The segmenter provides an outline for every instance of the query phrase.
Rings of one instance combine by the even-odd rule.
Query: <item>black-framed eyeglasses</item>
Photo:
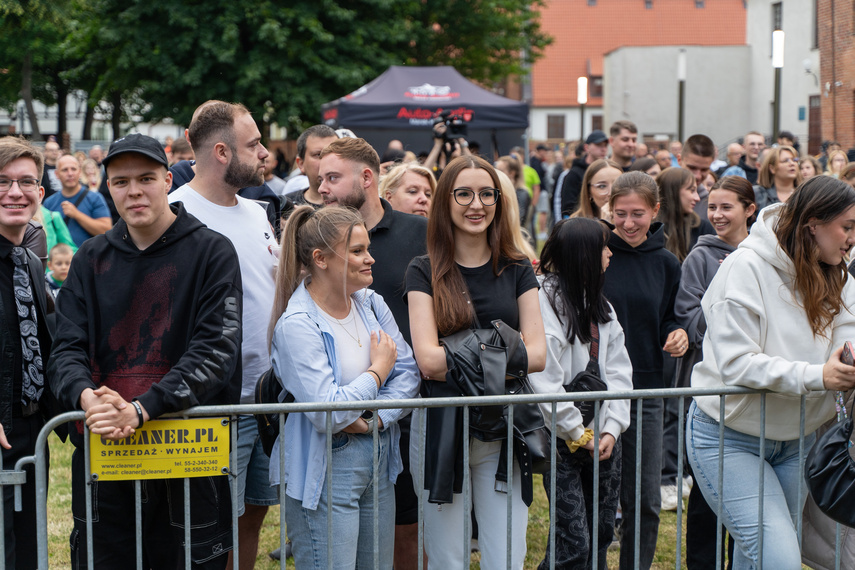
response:
[[[462,206],[467,206],[471,204],[477,194],[482,205],[489,206],[496,204],[500,195],[500,190],[496,188],[485,188],[477,192],[467,188],[458,188],[453,190],[453,195],[456,202]]]
[[[35,192],[39,187],[39,180],[32,178],[15,179],[5,178],[0,178],[0,193],[8,192],[11,188],[13,182],[17,182],[20,189],[25,192]]]

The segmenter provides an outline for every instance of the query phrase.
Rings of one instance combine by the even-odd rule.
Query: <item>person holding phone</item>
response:
[[[799,420],[801,396],[805,396],[805,452],[815,443],[815,430],[835,414],[834,391],[855,388],[855,367],[842,363],[843,342],[855,338],[855,315],[847,308],[855,305],[855,286],[846,271],[845,259],[855,241],[855,191],[843,182],[830,177],[815,177],[800,185],[786,203],[772,205],[762,210],[749,236],[722,264],[701,302],[707,328],[703,343],[703,361],[693,369],[692,386],[705,389],[737,385],[766,391],[764,426],[761,394],[696,397],[689,410],[687,429],[688,456],[699,488],[715,513],[722,506],[723,522],[736,543],[733,568],[738,569],[759,567],[761,532],[763,539],[762,564],[765,568],[802,568],[796,522],[807,495],[803,474],[799,466]],[[760,528],[758,503],[761,461],[763,466],[763,524]],[[724,454],[719,456],[720,405],[724,403]],[[724,481],[719,484],[718,469],[723,459]],[[761,435],[765,437],[764,455],[760,455]]]

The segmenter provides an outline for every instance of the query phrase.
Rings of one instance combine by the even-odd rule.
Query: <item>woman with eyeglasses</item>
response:
[[[587,217],[585,218],[612,220],[609,208],[609,199],[614,181],[621,175],[623,169],[615,162],[608,159],[600,159],[593,162],[586,170],[582,182],[577,210],[570,217]]]
[[[499,177],[491,165],[479,157],[464,156],[450,162],[439,179],[428,219],[428,255],[415,258],[406,273],[406,298],[409,306],[413,347],[422,377],[422,396],[459,395],[446,385],[447,358],[439,339],[472,328],[488,328],[498,318],[521,334],[528,357],[528,373],[543,370],[546,361],[546,342],[538,298],[537,281],[529,259],[514,244],[503,209]],[[512,568],[521,569],[525,558],[528,509],[522,497],[524,478],[531,489],[532,472],[521,473],[515,456],[512,489],[497,476],[503,441],[482,441],[471,431],[469,441],[460,441],[462,433],[442,433],[444,425],[434,421],[427,410],[425,489],[417,489],[425,503],[425,542],[430,570],[469,567],[469,536],[463,541],[464,519],[471,514],[464,509],[462,467],[463,445],[469,445],[470,482],[484,570],[505,568],[507,550],[513,548]],[[507,544],[507,494],[512,499],[511,544]],[[449,443],[452,458],[435,451],[437,442]],[[420,422],[414,415],[414,432]],[[412,456],[411,465],[418,465],[418,460]],[[410,441],[420,441],[414,434]]]
[[[771,204],[786,202],[803,180],[799,164],[798,154],[792,146],[779,146],[769,149],[764,159],[758,175],[758,184],[754,186],[757,206],[758,211]]]

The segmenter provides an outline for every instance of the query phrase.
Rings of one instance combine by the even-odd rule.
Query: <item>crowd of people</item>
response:
[[[298,568],[417,567],[419,505],[424,511],[424,556],[429,568],[463,568],[470,558],[465,528],[477,536],[482,568],[523,567],[537,443],[528,436],[556,418],[555,497],[545,475],[543,486],[555,509],[555,561],[547,548],[540,568],[590,568],[595,553],[602,569],[611,543],[620,547],[619,568],[652,567],[662,512],[688,495],[687,566],[714,568],[718,510],[730,539],[733,568],[802,567],[797,524],[807,495],[799,459],[799,396],[806,396],[804,447],[809,449],[820,426],[834,417],[841,393],[855,387],[855,367],[840,361],[844,342],[855,338],[855,292],[846,267],[855,235],[855,164],[830,143],[819,158],[802,156],[792,135],[784,131],[771,148],[757,131],[728,146],[723,161],[711,139],[700,133],[656,151],[638,140],[638,127],[628,120],[593,132],[567,157],[543,144],[487,157],[472,140],[444,138],[442,123],[434,128],[434,147],[420,158],[395,141],[381,154],[353,133],[315,124],[298,137],[294,172],[277,174],[284,157],[271,156],[247,107],[210,100],[199,106],[183,138],[163,143],[134,133],[77,158],[49,140],[43,150],[20,138],[0,138],[0,347],[8,355],[0,414],[0,444],[6,466],[31,453],[45,420],[62,411],[83,410],[87,420],[57,430],[73,442],[71,565],[85,568],[87,534],[92,532],[95,568],[123,568],[136,540],[133,483],[88,481],[83,453],[83,429],[103,438],[121,440],[160,415],[199,405],[253,403],[257,380],[270,369],[296,402],[360,402],[530,391],[543,394],[571,392],[582,375],[611,391],[655,388],[743,386],[767,391],[764,426],[759,395],[689,398],[686,418],[677,399],[605,400],[595,420],[586,407],[570,401],[518,409],[511,442],[501,408],[471,408],[469,439],[464,441],[462,408],[384,409],[290,414],[271,456],[285,455],[284,470],[264,452],[253,415],[237,416],[237,496],[232,498],[228,475],[191,478],[193,568],[254,567],[264,517],[284,489],[288,550]],[[144,568],[181,567],[184,552],[183,481],[143,480],[142,522]],[[22,511],[14,511],[11,486],[4,489],[6,567],[35,569],[35,484],[28,474]],[[502,356],[469,354],[490,333]],[[233,559],[231,499],[238,503],[238,560]],[[424,485],[418,486],[419,442],[424,441]],[[685,464],[680,471],[678,441],[685,424]],[[720,420],[724,421],[724,455],[719,455]],[[471,514],[461,493],[471,486]],[[762,529],[756,502],[763,490]]]

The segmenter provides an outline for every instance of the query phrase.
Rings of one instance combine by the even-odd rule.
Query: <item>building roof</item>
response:
[[[532,69],[533,107],[564,107],[577,105],[576,83],[579,76],[602,74],[604,56],[611,51],[624,46],[686,45],[720,46],[727,45],[746,45],[746,10],[744,0],[548,0],[541,10],[540,23],[543,31],[554,37],[553,44],[547,47],[542,58],[537,61]],[[601,98],[589,97],[588,104],[594,106],[603,104]]]

